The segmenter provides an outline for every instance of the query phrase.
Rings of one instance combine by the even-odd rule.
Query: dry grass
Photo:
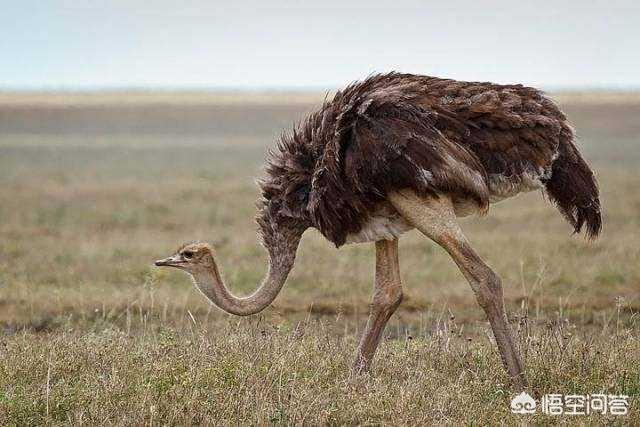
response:
[[[208,328],[201,325],[198,318],[176,330],[132,310],[130,321],[142,330],[134,335],[110,324],[109,318],[98,318],[89,330],[76,330],[67,324],[48,334],[20,333],[8,340],[0,350],[1,398],[5,421],[20,424],[60,423],[189,424],[195,423],[238,424],[357,424],[390,423],[395,425],[444,423],[490,425],[523,421],[523,416],[510,414],[508,403],[510,398],[500,361],[486,335],[473,335],[451,321],[436,322],[437,328],[393,336],[397,323],[390,328],[393,338],[382,344],[373,377],[349,378],[347,374],[356,343],[354,335],[340,330],[342,321],[310,321],[276,326],[261,318],[246,320],[228,319]],[[640,347],[636,335],[629,329],[613,325],[586,333],[584,328],[562,322],[532,328],[524,321],[519,323],[529,376],[536,393],[588,394],[597,391],[638,395],[640,380],[637,375]],[[630,423],[638,423],[637,406],[632,400]],[[592,423],[611,422],[615,417],[591,416]],[[550,422],[558,419],[528,416],[529,421]],[[484,326],[479,333],[489,333]]]
[[[183,275],[153,268],[150,261],[167,255],[186,239],[207,239],[215,241],[224,273],[236,292],[250,292],[263,274],[264,254],[256,243],[253,222],[255,185],[265,146],[271,144],[278,132],[312,105],[295,102],[171,102],[164,100],[153,107],[143,102],[93,104],[69,109],[53,102],[0,104],[0,329],[0,425],[74,421],[94,424],[105,421],[122,424],[215,422],[244,423],[478,423],[517,422],[508,412],[509,392],[486,326],[466,283],[445,254],[414,232],[401,240],[401,262],[406,298],[391,324],[372,378],[352,382],[345,376],[367,311],[374,257],[370,245],[334,249],[312,230],[304,237],[295,271],[274,305],[261,316],[238,321],[208,307]],[[595,101],[568,101],[565,107],[600,178],[605,210],[604,236],[592,245],[570,234],[570,228],[539,194],[530,194],[495,206],[488,217],[464,220],[464,226],[477,249],[504,279],[508,307],[519,333],[532,385],[535,392],[639,394],[637,313],[640,309],[639,225],[640,102]],[[630,422],[640,422],[638,408],[632,405]]]
[[[303,106],[321,102],[324,97],[336,91],[329,91],[233,91],[167,90],[151,92],[142,90],[107,90],[95,92],[44,92],[40,91],[24,92],[0,91],[0,107],[25,108],[59,107],[70,108],[140,106],[168,105],[172,106],[251,105],[296,105]],[[552,92],[552,96],[560,102],[585,105],[637,105],[640,101],[640,91],[610,91],[606,90],[588,91],[575,91]]]
[[[37,108],[48,107],[61,107],[68,108],[140,106],[145,107],[156,105],[184,106],[213,105],[308,105],[312,103],[321,102],[326,93],[307,91],[255,91],[251,92],[230,90],[226,91],[173,90],[155,91],[132,90],[112,91],[106,90],[95,92],[42,92],[38,91],[28,92],[6,92],[0,91],[0,106],[11,107],[33,107]]]

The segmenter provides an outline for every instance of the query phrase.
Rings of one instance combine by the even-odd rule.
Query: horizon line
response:
[[[107,93],[146,92],[184,92],[253,93],[271,93],[275,92],[286,93],[328,93],[337,91],[346,86],[330,85],[301,85],[279,86],[216,86],[200,85],[196,86],[188,85],[173,86],[169,85],[86,85],[70,86],[66,85],[20,86],[0,86],[0,93],[76,93]],[[591,85],[533,85],[523,84],[523,86],[535,87],[545,92],[631,92],[640,91],[640,82],[639,84],[627,85],[614,84],[604,85],[595,84]]]

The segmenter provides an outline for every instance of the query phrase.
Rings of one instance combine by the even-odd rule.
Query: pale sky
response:
[[[0,89],[186,88],[291,89],[331,89],[374,73],[394,70],[468,80],[488,80],[502,83],[519,82],[549,89],[570,88],[640,88],[640,1],[524,0],[354,1],[319,0],[315,1],[170,1],[139,0],[89,1],[13,1],[3,0],[0,6]]]

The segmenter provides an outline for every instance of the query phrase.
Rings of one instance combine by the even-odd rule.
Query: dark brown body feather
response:
[[[313,226],[337,246],[344,244],[347,236],[359,232],[389,191],[410,188],[423,195],[449,194],[454,200],[473,201],[480,210],[486,210],[493,198],[509,197],[534,182],[544,185],[549,196],[578,233],[585,224],[589,237],[595,237],[602,227],[596,180],[574,145],[572,131],[564,115],[555,104],[538,90],[518,85],[466,82],[405,74],[392,73],[374,76],[346,88],[299,124],[291,134],[284,135],[267,160],[266,175],[260,183],[263,195],[258,218],[264,240],[276,239],[277,229],[284,227],[300,230]]]

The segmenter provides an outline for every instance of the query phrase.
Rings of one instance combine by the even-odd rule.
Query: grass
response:
[[[522,421],[522,416],[511,414],[508,408],[510,397],[500,362],[486,335],[473,338],[448,319],[433,330],[395,336],[382,345],[373,377],[349,379],[348,372],[356,342],[354,333],[343,333],[336,321],[311,320],[276,325],[261,318],[245,320],[225,319],[211,329],[202,326],[197,316],[178,330],[166,325],[161,320],[130,314],[141,330],[134,334],[113,326],[108,319],[95,319],[91,328],[78,330],[69,325],[60,325],[55,334],[17,333],[3,347],[0,365],[2,401],[7,421],[20,424],[61,423],[193,424],[204,423],[369,424],[373,423],[418,424],[471,422],[486,425]],[[592,330],[587,333],[574,325],[561,322],[527,330],[526,341],[521,343],[526,355],[529,377],[537,393],[589,394],[596,392],[636,395],[640,389],[640,380],[637,375],[639,343],[630,328]],[[613,417],[592,416],[590,422],[613,422]],[[554,417],[528,419],[549,423]],[[611,337],[616,338],[616,347],[609,346]],[[631,415],[638,410],[632,400]],[[482,335],[489,331],[482,325]]]
[[[233,101],[193,93],[172,103],[168,93],[145,102],[144,93],[118,103],[116,93],[103,105],[94,98],[69,106],[66,99],[9,99],[5,93],[0,111],[0,354],[0,424],[80,423],[141,424],[230,423],[389,424],[557,422],[559,418],[525,418],[509,413],[510,393],[487,325],[465,281],[444,252],[414,232],[401,239],[401,266],[406,299],[388,329],[370,378],[350,379],[347,372],[366,316],[373,271],[372,245],[348,246],[337,251],[312,230],[305,235],[293,273],[276,302],[261,315],[245,319],[234,318],[209,307],[183,274],[151,267],[152,260],[168,255],[185,240],[206,239],[215,243],[223,273],[237,293],[250,292],[264,273],[265,255],[256,242],[253,224],[255,185],[265,149],[282,129],[313,106],[304,102],[243,96]],[[610,95],[560,96],[578,132],[584,152],[599,174],[605,215],[603,237],[592,244],[570,234],[570,228],[540,194],[528,194],[494,206],[488,217],[465,219],[463,225],[475,247],[503,278],[507,304],[526,362],[533,393],[607,393],[632,395],[628,424],[640,423],[637,405],[640,355],[637,314],[640,309],[640,221],[639,126],[640,102],[630,95],[616,103]],[[567,422],[621,422],[594,416],[562,419]]]

